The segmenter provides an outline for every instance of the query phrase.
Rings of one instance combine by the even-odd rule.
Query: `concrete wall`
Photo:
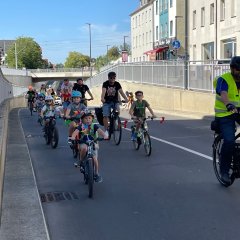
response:
[[[144,97],[150,104],[153,109],[158,112],[168,112],[173,114],[178,113],[189,115],[195,115],[199,117],[210,116],[214,116],[214,105],[215,95],[211,93],[205,93],[201,92],[189,91],[179,89],[159,87],[145,84],[139,84],[121,81],[121,84],[124,91],[129,91],[134,92],[141,89],[144,93]],[[94,101],[90,101],[88,105],[93,105],[97,106],[101,104],[100,100],[101,98],[101,86],[93,87],[91,90],[94,96]]]
[[[8,124],[8,116],[11,109],[19,107],[26,107],[26,103],[27,104],[25,99],[24,96],[20,96],[22,97],[18,97],[10,99],[5,100],[1,105],[0,103],[0,207],[2,203],[3,179],[4,177],[4,174],[5,162],[7,142]],[[1,210],[1,206],[0,208]]]

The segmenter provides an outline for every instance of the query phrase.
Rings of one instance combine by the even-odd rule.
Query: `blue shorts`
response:
[[[111,103],[104,103],[102,107],[103,111],[103,117],[108,117],[110,116],[110,112],[112,108],[113,109],[115,105],[115,109],[119,112],[120,110],[119,103],[109,102]]]

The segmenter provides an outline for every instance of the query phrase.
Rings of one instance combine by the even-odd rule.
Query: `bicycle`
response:
[[[148,128],[146,120],[149,119],[153,120],[153,118],[149,116],[147,118],[143,118],[141,124],[140,128],[139,129],[137,134],[137,138],[133,140],[133,145],[135,150],[139,150],[141,144],[143,144],[145,152],[147,156],[150,156],[151,154],[152,149],[150,136],[148,132]],[[136,130],[136,126],[133,126],[131,127],[132,131],[132,134],[133,136]],[[134,117],[133,119],[135,119]]]
[[[45,140],[47,145],[51,144],[51,146],[52,148],[56,148],[58,144],[59,139],[59,135],[58,130],[56,126],[56,118],[54,117],[45,117],[45,120],[49,120],[48,123],[45,123],[45,135],[44,133]]]
[[[240,133],[238,133],[235,137],[235,148],[231,164],[230,171],[230,175],[231,183],[227,183],[222,180],[220,172],[220,166],[221,148],[223,143],[223,139],[218,126],[217,126],[216,122],[213,121],[211,125],[211,130],[215,131],[214,132],[214,140],[212,146],[213,150],[212,154],[213,158],[213,166],[215,174],[218,180],[223,186],[228,187],[232,185],[236,178],[240,178],[240,143],[236,141],[236,140],[240,138]]]
[[[122,133],[122,125],[121,120],[119,116],[119,112],[116,110],[115,103],[114,106],[111,110],[110,115],[109,121],[110,119],[109,132],[109,139],[110,141],[112,134],[113,136],[113,138],[116,145],[119,145],[121,141]],[[125,103],[125,101],[120,101],[123,103]]]
[[[28,103],[28,107],[30,111],[31,117],[33,114],[33,100],[30,100]]]
[[[87,102],[92,100],[93,99],[82,98],[80,102],[83,103],[87,108],[88,103],[87,105]]]
[[[93,156],[93,152],[95,149],[95,142],[103,140],[102,138],[93,139],[93,137],[89,135],[85,135],[87,139],[85,141],[81,140],[74,140],[72,141],[78,144],[79,144],[83,143],[87,145],[87,152],[85,157],[82,161],[80,167],[80,172],[83,173],[84,178],[84,182],[87,186],[88,184],[88,196],[89,198],[93,198],[93,190],[95,170],[95,166]]]

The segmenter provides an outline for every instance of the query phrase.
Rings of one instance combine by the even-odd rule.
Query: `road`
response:
[[[103,183],[95,184],[94,189],[94,199],[88,199],[87,194],[87,188],[84,184],[79,170],[73,167],[74,159],[67,143],[67,129],[62,120],[58,120],[57,124],[60,134],[60,141],[57,149],[53,149],[45,144],[41,128],[38,124],[36,116],[31,117],[25,108],[20,113],[20,120],[23,127],[36,177],[39,192],[42,197],[42,204],[51,240],[172,240],[210,240],[214,239],[223,240],[227,239],[238,240],[240,232],[239,228],[240,216],[240,181],[236,181],[230,188],[223,187],[218,183],[213,171],[211,157],[211,144],[214,137],[209,129],[209,121],[183,118],[165,115],[165,122],[161,125],[159,120],[149,121],[149,130],[152,137],[152,153],[151,157],[145,157],[142,146],[139,151],[134,150],[130,138],[130,122],[123,131],[122,143],[118,147],[111,141],[100,142],[100,171],[104,179]],[[55,197],[51,201],[44,199],[47,195]]]

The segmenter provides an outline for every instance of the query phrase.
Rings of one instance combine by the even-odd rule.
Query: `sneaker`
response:
[[[72,141],[69,137],[67,142],[71,147],[73,145]]]
[[[103,181],[102,177],[98,174],[95,174],[94,177],[95,182],[99,183]]]
[[[109,133],[106,129],[105,134],[106,138],[109,138]]]
[[[76,168],[80,168],[81,167],[81,163],[80,160],[77,160],[74,164],[74,165]]]
[[[228,173],[223,173],[221,176],[222,181],[226,183],[227,184],[231,184],[231,178],[230,178]]]

